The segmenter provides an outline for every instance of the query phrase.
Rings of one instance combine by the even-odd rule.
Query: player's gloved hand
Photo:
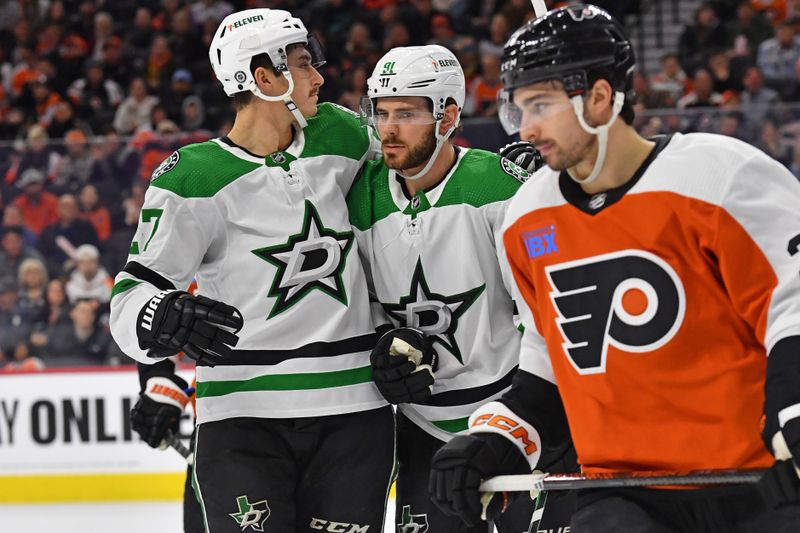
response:
[[[438,358],[429,340],[420,330],[402,327],[391,330],[380,337],[370,356],[374,380],[379,390],[386,400],[394,404],[420,402],[430,397]]]
[[[441,448],[433,457],[429,482],[429,491],[431,499],[445,514],[458,517],[470,527],[478,525],[481,520],[492,520],[503,513],[518,493],[490,493],[484,496],[478,491],[482,481],[497,475],[524,473],[530,473],[530,469],[521,452],[511,441],[501,435],[486,433],[469,435],[460,435],[455,437]]]
[[[189,400],[185,390],[188,386],[185,380],[173,374],[172,376],[155,376],[148,379],[138,401],[132,409],[130,414],[132,427],[148,445],[154,448],[167,446],[163,441],[168,432],[177,433],[179,421],[185,407]]]
[[[758,484],[758,488],[767,504],[771,507],[775,508],[787,505],[800,505],[800,448],[800,404],[796,404],[798,416],[784,420],[781,427],[781,417],[767,417],[767,422],[761,436],[777,460],[775,465],[766,472]],[[787,412],[790,408],[781,412]],[[771,424],[769,418],[773,419]]]
[[[153,357],[165,357],[181,351],[194,360],[213,366],[219,359],[230,355],[231,349],[238,341],[237,333],[243,326],[242,314],[234,307],[204,296],[194,295],[184,291],[166,290],[155,295],[142,309],[137,320],[137,332],[140,348],[149,350]]]
[[[542,156],[532,143],[525,141],[517,141],[505,145],[499,151],[500,156],[508,159],[528,172],[532,174],[541,168],[546,164]]]

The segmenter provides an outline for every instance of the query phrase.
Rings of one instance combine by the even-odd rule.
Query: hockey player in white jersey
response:
[[[397,328],[382,336],[372,354],[374,379],[386,399],[398,405],[398,434],[397,531],[487,532],[486,521],[467,527],[458,519],[439,512],[427,495],[430,459],[451,436],[466,430],[469,416],[479,404],[500,396],[510,386],[517,367],[521,335],[515,323],[513,302],[502,279],[495,249],[497,233],[510,199],[528,176],[525,170],[491,152],[457,147],[450,140],[457,129],[465,94],[464,75],[456,57],[443,46],[395,47],[380,60],[368,82],[368,94],[362,101],[363,114],[381,138],[383,159],[367,163],[348,197],[351,221],[374,289],[373,306]],[[527,532],[535,503],[522,497],[496,520],[501,533]],[[567,448],[547,451],[552,462],[570,460]],[[495,515],[507,506],[500,495],[490,509]],[[551,526],[566,525],[568,515],[559,522],[551,516]]]
[[[370,314],[367,288],[344,199],[360,166],[378,149],[356,115],[331,104],[318,104],[320,51],[300,20],[281,10],[253,9],[226,16],[216,32],[208,53],[215,73],[238,110],[230,135],[178,149],[154,171],[127,264],[114,281],[111,320],[112,335],[127,354],[154,369],[145,382],[143,409],[151,414],[176,408],[186,397],[179,380],[159,361],[180,350],[197,360],[197,427],[193,483],[202,508],[206,531],[238,533],[252,531],[313,532],[324,530],[381,531],[394,461],[393,412],[371,379],[369,355],[377,339]],[[194,296],[182,290],[195,275],[200,295]]]

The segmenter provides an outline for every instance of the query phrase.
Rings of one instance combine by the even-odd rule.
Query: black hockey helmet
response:
[[[550,80],[561,80],[570,98],[588,90],[588,77],[591,72],[600,69],[610,72],[610,83],[615,91],[620,91],[628,95],[632,90],[632,77],[635,61],[633,49],[620,24],[601,8],[586,4],[579,4],[553,10],[519,28],[506,43],[501,63],[501,79],[505,90],[509,90],[534,83]]]

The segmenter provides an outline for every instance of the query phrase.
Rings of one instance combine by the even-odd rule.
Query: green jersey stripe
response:
[[[141,283],[141,281],[125,278],[114,284],[111,295],[111,300],[118,294],[125,292],[128,290]]]
[[[432,424],[440,429],[441,429],[450,433],[457,433],[468,429],[468,425],[469,417],[447,420],[430,421]]]
[[[266,375],[260,376],[246,380],[198,382],[196,386],[196,397],[203,398],[221,396],[238,392],[306,390],[341,387],[369,382],[373,379],[371,366],[364,367],[330,372]]]

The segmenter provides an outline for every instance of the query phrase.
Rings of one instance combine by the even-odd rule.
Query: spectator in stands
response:
[[[385,36],[383,43],[383,50],[389,50],[396,47],[402,47],[409,46],[411,42],[411,36],[406,24],[400,21],[396,21],[386,27]]]
[[[753,7],[759,11],[764,13],[773,26],[777,26],[786,20],[788,13],[788,7],[787,0],[750,0]]]
[[[43,257],[36,249],[25,245],[23,239],[22,228],[15,226],[3,226],[0,230],[0,279],[16,283],[20,267],[25,260],[32,259],[42,261]]]
[[[453,48],[453,44],[456,37],[456,33],[453,27],[451,18],[448,15],[441,13],[431,16],[431,38],[429,39],[428,44],[439,44],[449,49]]]
[[[72,194],[65,194],[58,198],[58,221],[50,225],[43,230],[37,243],[37,247],[44,257],[49,273],[53,278],[64,274],[65,261],[74,253],[74,249],[83,244],[91,244],[97,246],[100,242],[92,225],[87,221],[78,218],[78,202]]]
[[[150,88],[157,90],[162,87],[165,87],[173,68],[173,55],[170,50],[168,38],[163,35],[156,35],[153,39],[147,59],[146,68],[146,78]]]
[[[30,83],[30,87],[34,103],[35,115],[36,120],[42,125],[46,127],[50,124],[57,105],[62,100],[60,94],[53,90],[46,77],[42,76]]]
[[[17,179],[28,169],[35,169],[41,171],[44,177],[52,176],[56,173],[60,156],[49,144],[49,137],[44,127],[38,124],[30,127],[27,134],[27,144],[21,156],[19,164],[16,169],[12,169],[11,174],[7,174],[5,180],[8,183],[15,183]],[[18,182],[17,186],[21,187]]]
[[[181,103],[180,124],[180,130],[185,133],[194,133],[203,128],[205,121],[205,107],[203,101],[199,96],[193,94],[186,97]]]
[[[489,35],[487,39],[482,39],[479,43],[479,52],[482,56],[489,55],[493,55],[499,58],[502,56],[504,45],[510,35],[509,23],[505,16],[501,13],[497,13],[492,18],[489,27]]]
[[[749,142],[746,134],[745,121],[744,117],[740,112],[732,111],[723,114],[720,118],[719,129],[717,133]]]
[[[713,90],[713,79],[710,72],[704,68],[700,68],[696,70],[693,82],[693,89],[677,102],[677,107],[681,109],[696,107],[715,107],[723,104],[723,98],[721,94]]]
[[[103,44],[103,56],[101,61],[105,75],[109,79],[113,80],[122,87],[127,86],[131,79],[133,70],[129,62],[124,55],[122,39],[116,35]]]
[[[40,259],[27,258],[20,265],[17,280],[17,284],[19,291],[19,297],[16,305],[19,314],[24,322],[32,328],[36,324],[44,321],[47,317],[46,294],[46,288],[49,280],[45,265]]]
[[[663,107],[669,107],[666,103],[666,98],[664,93],[658,93],[653,91],[643,73],[637,70],[633,75],[633,87],[635,94],[633,102],[634,109],[638,112],[644,111],[646,109],[655,109]]]
[[[755,57],[757,51],[760,44],[764,41],[772,37],[774,33],[773,27],[763,14],[755,10],[750,0],[740,0],[736,10],[736,19],[729,21],[726,25],[726,32],[728,40],[727,44],[727,48],[745,47],[750,55]]]
[[[84,121],[76,118],[74,112],[73,108],[69,101],[61,101],[55,108],[52,120],[48,128],[49,137],[53,139],[60,139],[65,137],[68,131],[73,130],[79,130],[87,135],[91,134],[91,127]]]
[[[146,81],[140,77],[136,77],[131,82],[129,88],[129,95],[117,109],[113,124],[117,133],[124,135],[129,135],[142,126],[148,123],[153,108],[157,105],[159,101],[157,97],[148,94],[148,89]]]
[[[86,135],[79,128],[68,131],[64,139],[65,143],[66,153],[60,160],[58,171],[51,185],[51,190],[57,194],[71,193],[75,194],[86,184],[90,181],[94,164],[94,160],[90,152]]]
[[[112,16],[106,12],[99,12],[94,15],[94,27],[92,49],[90,59],[99,62],[103,59],[103,51],[104,45],[114,37],[114,21]]]
[[[20,176],[16,183],[23,193],[12,201],[21,211],[25,225],[38,236],[43,232],[44,228],[58,220],[57,212],[58,208],[58,200],[56,196],[44,190],[45,175],[41,170],[34,168],[27,168]]]
[[[92,183],[97,187],[100,197],[105,205],[112,207],[117,205],[121,200],[123,192],[129,188],[137,175],[139,162],[139,156],[133,148],[129,149],[122,143],[119,136],[114,132],[110,132],[103,138],[102,142],[96,142],[93,146],[95,165],[93,171]]]
[[[112,122],[117,106],[121,103],[123,93],[120,87],[115,81],[106,78],[101,63],[94,61],[89,61],[86,67],[86,77],[74,81],[69,87],[67,92],[76,109],[77,115],[88,122],[94,131],[102,131],[104,126]]]
[[[785,20],[777,29],[775,37],[766,40],[758,47],[757,63],[763,74],[767,84],[777,90],[790,89],[795,79],[795,65],[800,58],[800,37],[797,37],[793,24]]]
[[[131,59],[135,70],[139,72],[146,71],[147,59],[155,34],[152,24],[152,11],[147,7],[143,6],[139,6],[136,11],[133,22],[132,28],[125,34],[124,41],[124,48]]]
[[[764,80],[760,69],[756,66],[752,66],[746,70],[743,82],[745,90],[741,94],[741,102],[743,107],[743,111],[747,119],[749,125],[753,126],[761,124],[762,122],[772,110],[773,106],[780,102],[780,96],[776,91],[764,85]]]
[[[696,9],[693,25],[686,26],[680,36],[678,46],[678,54],[682,68],[691,75],[699,68],[707,64],[709,50],[724,48],[726,43],[726,36],[725,31],[718,18],[713,3],[705,2]]]
[[[102,245],[110,236],[111,232],[111,218],[108,209],[99,203],[99,195],[96,187],[91,184],[86,184],[80,191],[79,198],[80,212],[79,217],[90,222],[94,228]]]
[[[366,94],[368,73],[365,67],[359,66],[345,76],[346,85],[346,89],[339,99],[339,104],[354,111],[359,111],[361,97]]]
[[[184,99],[195,94],[193,88],[193,74],[187,69],[182,68],[177,70],[172,74],[169,86],[164,88],[160,94],[159,99],[159,103],[167,110],[168,118],[175,122],[181,120],[181,110]]]
[[[34,248],[37,236],[31,229],[26,226],[23,218],[23,214],[20,208],[13,203],[6,206],[3,212],[2,226],[0,226],[0,232],[4,228],[15,228],[21,233],[24,246]]]
[[[708,69],[712,75],[714,91],[722,94],[728,91],[732,91],[737,93],[743,89],[741,79],[732,74],[730,59],[726,50],[722,49],[717,49],[709,53]]]
[[[10,359],[17,350],[19,345],[26,342],[30,331],[30,326],[23,321],[17,306],[18,296],[16,282],[0,279],[0,353],[6,359]]]
[[[671,107],[676,105],[678,101],[688,90],[688,79],[681,67],[676,53],[667,53],[661,57],[660,64],[661,70],[650,78],[650,86],[652,91],[660,96],[666,107]]]
[[[789,168],[794,161],[794,147],[783,139],[780,135],[777,123],[773,118],[768,118],[762,124],[756,146],[766,153],[766,154],[775,159]]]
[[[104,268],[100,266],[100,254],[96,247],[85,243],[76,249],[74,258],[76,266],[66,284],[66,291],[69,302],[73,305],[81,300],[91,300],[101,304],[106,304],[110,301],[113,279]]]
[[[379,58],[377,49],[371,38],[369,27],[365,23],[357,22],[350,27],[348,34],[348,39],[345,45],[345,50],[346,54],[343,58],[343,71],[353,71],[359,65],[369,69]]]
[[[69,314],[71,322],[57,325],[51,329],[44,331],[40,339],[45,342],[40,345],[34,345],[34,353],[41,354],[42,359],[50,366],[73,365],[77,363],[101,364],[105,361],[112,341],[110,334],[106,328],[98,325],[96,319],[96,310],[94,304],[88,301],[80,301],[71,308]]]
[[[193,26],[190,12],[188,8],[181,8],[173,15],[169,21],[171,32],[169,39],[169,47],[172,53],[175,64],[188,69],[191,73],[207,72],[208,49],[204,47],[200,37]]]
[[[481,74],[468,86],[464,109],[465,114],[473,116],[493,117],[496,116],[497,109],[496,105],[497,99],[497,94],[502,87],[500,79],[500,58],[494,55],[489,54],[481,56]]]

